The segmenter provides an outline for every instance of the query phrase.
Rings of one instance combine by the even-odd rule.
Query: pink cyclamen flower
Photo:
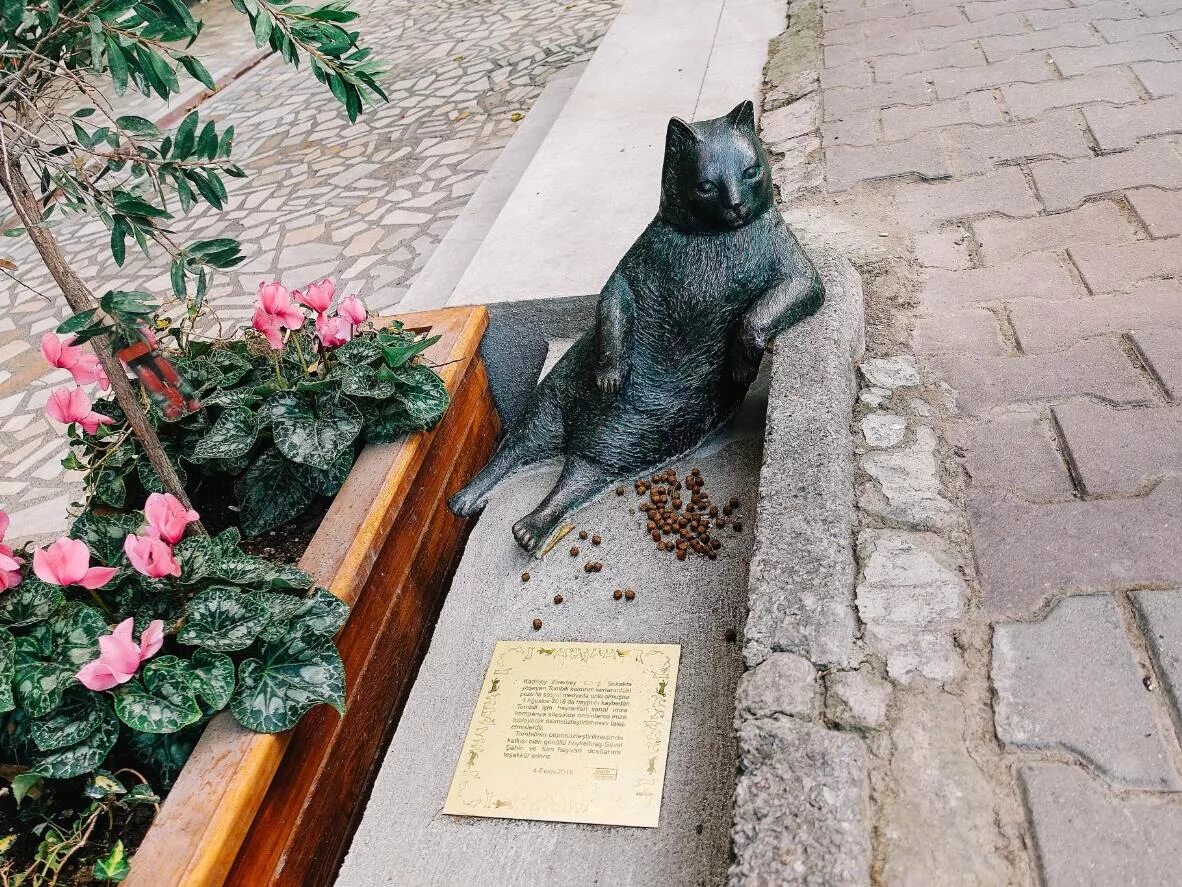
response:
[[[168,576],[181,577],[181,568],[174,556],[172,546],[161,539],[151,535],[138,536],[130,533],[125,539],[123,548],[133,568],[138,572],[150,578],[162,578]]]
[[[21,580],[20,567],[24,559],[15,556],[12,548],[2,542],[7,532],[9,525],[9,515],[0,509],[0,591],[6,591],[20,584]]]
[[[264,335],[273,350],[282,350],[283,346],[281,330],[285,328],[291,330],[299,329],[305,321],[304,315],[292,302],[290,293],[278,282],[260,283],[258,294],[258,305],[252,318],[252,327]]]
[[[90,551],[86,544],[79,540],[63,537],[43,549],[35,550],[33,558],[33,571],[42,581],[60,586],[79,585],[88,589],[97,589],[107,584],[118,571],[115,567],[90,567]]]
[[[111,418],[92,410],[91,400],[81,388],[59,388],[50,395],[45,407],[47,415],[52,419],[63,424],[79,423],[88,434],[95,434],[99,425],[106,425],[114,423]]]
[[[351,340],[353,333],[353,328],[347,318],[338,315],[334,316],[318,315],[316,322],[316,334],[324,347],[334,347],[342,345]]]
[[[98,638],[100,653],[98,657],[85,665],[76,673],[77,679],[90,690],[99,691],[109,690],[131,679],[142,663],[159,651],[163,643],[163,620],[155,620],[143,631],[138,646],[132,638],[134,622],[131,617],[122,622],[109,634]]]
[[[144,510],[149,527],[148,534],[162,540],[172,546],[182,539],[187,525],[199,519],[199,513],[186,507],[177,497],[171,494],[153,493],[148,496]]]
[[[367,317],[367,310],[362,300],[350,294],[340,301],[338,308],[339,314],[344,317],[355,326],[364,322]]]
[[[327,278],[311,284],[303,291],[294,291],[292,294],[297,301],[311,309],[319,315],[323,315],[330,308],[335,292],[335,283]]]
[[[96,355],[80,346],[72,345],[73,337],[63,339],[48,331],[41,339],[41,352],[46,361],[54,367],[68,370],[77,384],[84,385],[97,382],[102,390],[107,390],[111,384]]]

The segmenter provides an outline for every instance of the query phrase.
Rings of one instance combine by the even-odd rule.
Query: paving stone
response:
[[[840,88],[826,89],[824,108],[825,119],[839,118],[856,111],[889,107],[895,105],[922,105],[930,101],[931,91],[925,75],[914,75],[886,84],[876,84],[855,88]]]
[[[934,227],[943,222],[993,213],[1016,217],[1033,216],[1039,212],[1038,203],[1028,189],[1024,175],[1018,168],[1003,168],[983,175],[946,183],[910,183],[898,186],[895,192],[901,218],[911,231],[920,231]]]
[[[1172,277],[1182,270],[1182,237],[1111,245],[1088,245],[1070,246],[1069,251],[1071,257],[1088,287],[1095,293],[1130,291],[1143,281],[1152,278]]]
[[[1016,14],[1011,13],[976,22],[966,22],[962,19],[947,26],[935,26],[916,29],[910,32],[923,48],[931,50],[943,48],[959,42],[1000,35],[1023,34],[1027,29]]]
[[[1150,694],[1142,682],[1142,670],[1131,648],[1115,599],[1106,595],[1078,595],[1060,599],[1042,620],[1031,623],[1001,623],[994,625],[991,679],[995,694],[995,724],[998,736],[1008,747],[1025,750],[1058,750],[1072,754],[1095,766],[1115,788],[1176,789],[1182,785],[1169,760],[1167,746],[1156,721]]]
[[[1056,301],[1077,300],[1087,293],[1070,274],[1065,263],[1052,253],[1043,252],[1031,254],[1015,260],[964,271],[931,270],[920,296],[921,304],[933,310],[942,311],[982,302],[1007,300],[1019,295]]]
[[[865,744],[859,737],[789,718],[747,720],[738,730],[740,769],[736,790],[736,817],[732,837],[735,860],[730,869],[728,883],[740,887],[760,887],[764,885],[869,884],[871,860],[868,763]]]
[[[963,225],[950,225],[934,231],[919,232],[914,235],[915,255],[922,267],[929,268],[941,268],[947,270],[966,270],[972,267],[974,263],[969,248],[969,236]]]
[[[1054,73],[1040,53],[1026,53],[997,63],[965,68],[948,68],[931,71],[930,76],[939,99],[950,99],[975,90],[987,89],[1015,82],[1034,83],[1053,79]]]
[[[939,537],[930,533],[918,533],[895,530],[863,530],[858,537],[858,550],[863,572],[856,591],[858,614],[864,626],[864,640],[870,648],[886,659],[888,675],[896,682],[908,685],[916,676],[943,683],[955,680],[963,667],[952,639],[952,633],[962,620],[968,596],[968,587],[952,566],[953,556]]]
[[[949,39],[942,43],[927,39],[930,33],[935,30],[952,32],[957,31],[955,27],[964,23],[964,18],[956,8],[945,5],[940,6],[911,14],[905,17],[881,17],[862,22],[865,34],[868,39],[901,35],[914,35],[925,49],[934,49],[965,39],[971,39],[972,35],[962,36],[957,33],[951,33]]]
[[[1105,590],[1141,585],[1182,586],[1182,551],[1177,544],[1182,503],[1182,481],[1168,477],[1146,496],[1133,499],[1088,500],[1036,505],[1004,492],[969,489],[967,502],[985,608],[990,615],[1026,616],[1033,612],[1051,594],[1084,589]]]
[[[920,425],[916,430],[914,442],[895,449],[874,451],[861,456],[862,467],[875,483],[867,483],[859,493],[859,506],[869,513],[920,529],[941,529],[951,524],[955,511],[950,502],[942,496],[935,454],[937,440],[932,428]]]
[[[819,713],[821,701],[816,669],[806,658],[790,653],[772,653],[754,668],[745,672],[740,679],[736,693],[736,708],[744,717],[763,718],[785,715],[811,719]]]
[[[1056,405],[1053,411],[1069,447],[1076,470],[1086,492],[1093,495],[1133,494],[1158,478],[1182,475],[1182,409],[1176,406],[1117,409],[1110,405],[1079,398]]]
[[[1178,194],[1153,188],[1129,190],[1125,195],[1136,214],[1145,225],[1151,236],[1158,238],[1182,235],[1182,201]]]
[[[860,429],[868,445],[874,448],[889,448],[901,442],[906,431],[907,423],[903,417],[892,413],[873,413],[864,417],[860,423]]]
[[[859,61],[836,67],[822,69],[819,75],[820,85],[826,90],[838,87],[847,87],[855,90],[870,86],[873,81],[872,73],[868,65],[863,61]]]
[[[966,42],[953,44],[940,49],[922,51],[897,48],[890,50],[899,54],[884,55],[871,61],[877,82],[889,82],[905,75],[951,67],[966,67],[984,64],[987,58],[973,44]],[[899,38],[890,38],[889,42],[899,42]],[[909,36],[903,42],[915,39]]]
[[[885,724],[892,695],[891,684],[878,676],[869,665],[863,664],[857,671],[829,671],[824,676],[825,696],[825,716],[827,720],[842,727],[865,730],[877,729]]]
[[[1150,95],[1156,98],[1182,92],[1182,62],[1151,62],[1132,64],[1131,68]]]
[[[1103,887],[1107,885],[1150,887],[1163,883],[1163,874],[1174,871],[1182,846],[1182,808],[1172,796],[1114,795],[1082,768],[1063,764],[1031,764],[1019,768],[1019,775],[1030,812],[1038,868],[1046,887]]]
[[[977,92],[963,98],[914,107],[901,106],[886,109],[882,113],[882,125],[884,138],[889,141],[908,138],[920,132],[956,124],[969,123],[984,125],[1001,123],[1003,119],[997,104],[989,93]]]
[[[1140,101],[1141,97],[1127,74],[1119,69],[1100,69],[1075,77],[1037,84],[1021,83],[1003,85],[1000,89],[1006,107],[1015,118],[1026,119],[1035,118],[1050,109],[1076,107],[1103,97],[1105,101],[1115,104]]]
[[[943,312],[924,312],[917,320],[912,332],[911,343],[917,354],[925,355],[948,353],[960,353],[995,356],[1000,356],[1011,353],[1009,347],[1003,342],[996,317],[992,311],[984,308],[971,308],[962,310]]]
[[[1027,219],[983,218],[971,223],[979,245],[981,258],[984,264],[993,265],[1036,251],[1062,248],[1065,244],[1130,242],[1136,239],[1137,229],[1119,208],[1109,200],[1085,204],[1076,210]],[[1182,228],[1182,212],[1178,212],[1179,227]],[[1151,191],[1155,194],[1168,195],[1168,192]],[[1147,192],[1129,192],[1130,202],[1133,194]]]
[[[1165,389],[1168,397],[1175,401],[1182,400],[1182,338],[1176,329],[1155,328],[1136,330],[1131,335],[1140,354]]]
[[[1050,55],[1063,75],[1069,77],[1099,67],[1145,61],[1173,61],[1182,58],[1178,50],[1165,35],[1151,35],[1123,42],[1090,48],[1063,48],[1051,50]]]
[[[964,5],[965,14],[972,21],[977,21],[1012,12],[1026,12],[1036,9],[1056,9],[1068,6],[1067,0],[978,0],[978,2],[971,2]]]
[[[860,41],[846,44],[827,44],[824,53],[825,68],[838,67],[850,63],[883,56],[890,53],[915,54],[920,52],[920,48],[914,37],[904,33],[886,37],[864,38]],[[918,72],[921,68],[912,69]]]
[[[1098,2],[1054,10],[1031,10],[1026,12],[1025,16],[1035,30],[1040,30],[1055,27],[1068,22],[1131,18],[1140,17],[1142,13],[1128,0],[1098,0]]]
[[[851,113],[844,118],[827,121],[823,127],[823,141],[826,146],[835,145],[865,146],[876,144],[879,140],[877,125],[878,113],[875,109]]]
[[[1127,152],[1088,159],[1069,161],[1044,161],[1031,164],[1031,170],[1035,185],[1048,211],[1072,209],[1088,197],[1128,188],[1154,185],[1166,188],[1182,188],[1182,161],[1167,142],[1159,140],[1141,144]]]
[[[1065,465],[1057,450],[1047,423],[1036,413],[1021,413],[953,423],[947,430],[948,440],[962,455],[973,488],[1009,490],[1032,500],[1062,500],[1072,497],[1073,487]]]
[[[818,106],[815,97],[807,97],[772,111],[765,112],[760,119],[760,132],[768,147],[783,154],[785,144],[794,139],[812,132],[817,126]]]
[[[859,370],[870,384],[888,389],[915,386],[921,384],[921,377],[915,359],[907,355],[901,355],[883,358],[873,358],[865,360],[859,365]]]
[[[1095,31],[1087,22],[1071,22],[1031,33],[1008,36],[995,36],[982,39],[980,45],[990,63],[1001,61],[1021,53],[1066,46],[1077,47],[1095,46],[1101,42]]]
[[[1056,156],[1066,158],[1092,157],[1091,151],[1075,117],[1071,112],[1062,111],[1047,114],[1035,122],[983,127],[971,126],[955,127],[945,131],[952,165],[959,176],[982,172],[1002,163],[1038,157]]]
[[[826,178],[831,191],[844,191],[860,182],[902,175],[912,175],[927,179],[949,177],[951,172],[939,135],[933,133],[921,133],[913,138],[889,144],[867,147],[827,146],[825,152]]]
[[[1095,28],[1111,43],[1126,41],[1134,37],[1151,34],[1163,34],[1173,31],[1182,31],[1182,11],[1177,11],[1170,14],[1120,21],[1098,21]]]
[[[1166,327],[1176,331],[1175,335],[1182,335],[1182,291],[1176,281],[1153,281],[1138,288],[1135,293],[1084,299],[1072,304],[1070,311],[1064,312],[1062,304],[1035,299],[1017,299],[1007,306],[1010,319],[1023,353],[1032,354],[1066,348],[1085,338],[1121,333],[1145,327]]]
[[[1011,404],[1045,402],[1086,395],[1104,398],[1112,402],[1133,404],[1148,402],[1152,397],[1152,390],[1113,341],[1096,339],[1083,342],[1061,352],[1015,357],[982,357],[951,355],[933,357],[931,361],[937,372],[956,392],[956,405],[963,415],[981,415],[996,407]]]
[[[881,884],[915,887],[934,885],[1004,885],[1024,883],[1025,876],[1012,871],[1002,849],[1007,843],[998,826],[998,790],[967,748],[965,739],[971,732],[963,701],[920,680],[898,696],[892,712],[892,747],[889,764],[893,792],[883,797],[877,835],[882,849]]]
[[[1116,107],[1105,104],[1097,104],[1083,108],[1083,114],[1100,149],[1106,152],[1131,147],[1146,137],[1182,131],[1182,96],[1172,96],[1141,103]]]

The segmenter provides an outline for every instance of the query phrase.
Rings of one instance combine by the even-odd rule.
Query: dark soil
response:
[[[331,497],[318,497],[300,517],[280,527],[267,531],[256,537],[244,537],[241,547],[249,553],[276,562],[295,564],[300,559],[325,516],[332,501]],[[203,525],[212,536],[237,524],[238,518],[236,503],[231,485],[223,479],[206,478],[197,483],[190,493],[194,508],[201,514]]]

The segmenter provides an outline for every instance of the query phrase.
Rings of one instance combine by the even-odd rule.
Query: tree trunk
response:
[[[48,228],[41,224],[41,208],[21,169],[19,156],[10,155],[0,160],[0,181],[48,270],[58,285],[71,309],[76,313],[95,308],[97,304],[93,293],[69,266],[56,240]],[[89,341],[109,379],[113,394],[135,436],[160,478],[165,491],[174,495],[190,508],[191,503],[172,464],[168,458],[138,399],[121,362],[114,352],[107,336],[99,336]],[[198,523],[189,525],[197,532],[204,534],[206,530]]]

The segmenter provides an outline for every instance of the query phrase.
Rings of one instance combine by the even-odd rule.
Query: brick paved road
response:
[[[966,499],[984,611],[994,620],[992,669],[995,727],[1027,806],[1033,854],[1047,884],[1160,884],[1174,880],[1182,835],[1179,728],[1182,718],[1182,437],[1182,140],[1182,2],[1175,0],[979,0],[960,4],[949,0],[827,0],[823,82],[825,164],[829,191],[884,194],[915,245],[923,282],[910,345],[956,393],[957,418],[945,434],[961,448],[969,477]]]

